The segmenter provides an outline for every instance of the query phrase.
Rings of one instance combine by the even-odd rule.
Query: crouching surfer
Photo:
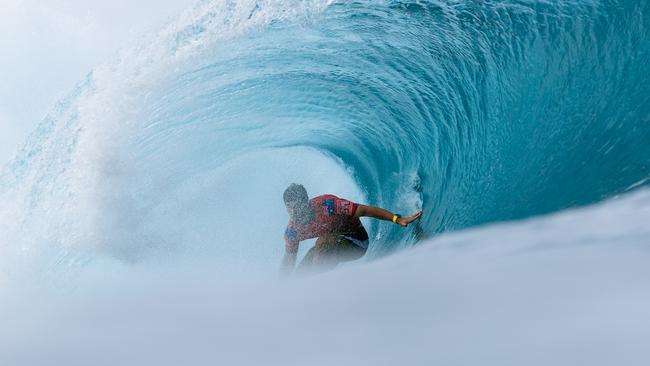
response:
[[[305,188],[299,184],[291,184],[285,191],[283,197],[286,208],[289,215],[289,222],[285,232],[285,254],[283,259],[281,273],[287,274],[293,271],[296,261],[299,242],[306,239],[317,238],[315,245],[309,250],[298,267],[299,270],[320,269],[327,269],[335,267],[340,262],[355,260],[360,258],[366,253],[369,242],[368,235],[359,218],[365,216],[390,221],[401,226],[405,227],[422,216],[420,211],[408,217],[401,217],[382,208],[358,204],[329,194],[322,195],[309,199]]]

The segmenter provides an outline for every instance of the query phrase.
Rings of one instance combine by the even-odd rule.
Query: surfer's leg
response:
[[[297,267],[298,272],[299,271],[303,271],[312,266],[314,261],[314,257],[316,252],[316,246],[315,246],[311,248],[310,248]]]
[[[338,262],[334,256],[332,256],[333,250],[337,243],[337,236],[327,235],[326,236],[322,236],[317,239],[315,245],[310,249],[297,267],[297,271],[302,272],[312,272],[330,269],[336,266]]]
[[[323,270],[333,268],[338,264],[338,260],[335,256],[338,236],[332,235],[326,235],[318,238],[313,248],[312,249],[314,250],[311,263],[312,267]]]
[[[308,252],[298,267],[301,271],[309,269],[315,269],[324,270],[333,268],[340,262],[356,260],[362,257],[367,250],[355,244],[350,240],[340,235],[326,235],[318,238],[314,246]]]
[[[357,260],[362,257],[366,253],[367,249],[360,246],[356,244],[350,239],[340,235],[337,239],[336,245],[334,248],[334,253],[332,253],[340,262]]]

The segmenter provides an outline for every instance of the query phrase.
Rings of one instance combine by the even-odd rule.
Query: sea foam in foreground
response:
[[[3,365],[209,365],[398,365],[647,365],[650,360],[648,344],[650,337],[650,242],[650,191],[644,190],[614,200],[581,209],[515,223],[506,223],[440,236],[417,247],[382,260],[349,265],[326,274],[283,281],[254,274],[225,274],[196,263],[182,268],[156,265],[143,269],[123,269],[122,274],[101,279],[95,278],[68,295],[29,295],[23,291],[3,291],[0,360]]]

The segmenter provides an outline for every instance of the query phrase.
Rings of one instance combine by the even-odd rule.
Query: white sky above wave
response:
[[[93,67],[109,58],[125,45],[142,33],[154,29],[166,20],[193,4],[197,0],[141,0],[134,2],[123,0],[24,0],[2,0],[0,10],[0,166],[9,160],[25,139],[58,100],[69,92]]]

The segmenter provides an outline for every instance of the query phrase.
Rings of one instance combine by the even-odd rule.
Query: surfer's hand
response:
[[[410,223],[420,218],[423,212],[419,211],[413,215],[409,217],[403,217],[396,219],[396,223],[403,227],[407,227]]]

